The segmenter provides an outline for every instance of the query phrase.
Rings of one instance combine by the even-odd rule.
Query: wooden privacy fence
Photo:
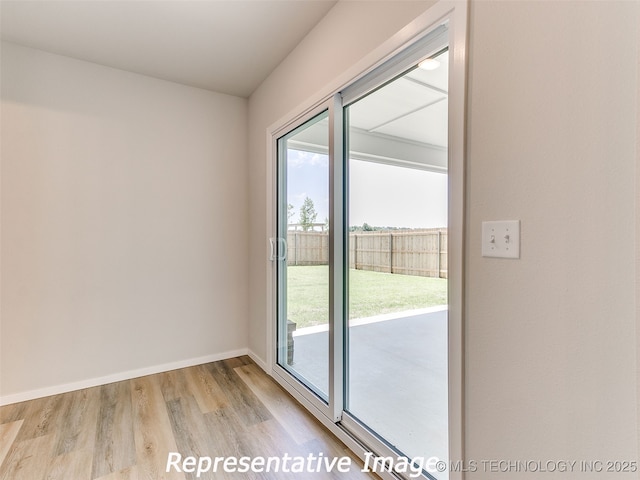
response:
[[[349,267],[355,269],[429,277],[447,278],[447,229],[426,229],[424,230],[357,232],[349,233]],[[328,234],[324,232],[310,232],[288,231],[288,265],[328,265]]]
[[[293,231],[289,230],[287,233],[287,265],[327,265],[329,260],[328,237],[328,233],[324,232],[313,232]]]

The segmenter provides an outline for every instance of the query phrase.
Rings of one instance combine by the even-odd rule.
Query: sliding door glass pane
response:
[[[346,410],[397,451],[411,457],[446,459],[448,450],[447,373],[447,119],[447,51],[431,61],[432,70],[415,69],[398,78],[346,108],[348,143],[348,221],[349,235],[347,376]]]
[[[324,112],[310,120],[278,140],[278,237],[278,363],[301,381],[323,400],[328,401],[328,368],[329,284],[329,221],[329,169],[328,146],[329,136],[328,113]]]

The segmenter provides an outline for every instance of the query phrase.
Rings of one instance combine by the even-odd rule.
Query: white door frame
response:
[[[448,261],[448,342],[449,462],[464,461],[463,401],[464,397],[464,342],[463,331],[464,309],[464,245],[466,130],[466,80],[467,58],[468,4],[464,1],[440,1],[404,28],[373,52],[376,58],[372,61],[370,56],[354,66],[345,76],[351,80],[330,86],[304,106],[270,126],[266,133],[267,148],[266,209],[267,235],[265,242],[265,258],[268,258],[269,238],[275,237],[277,179],[276,174],[277,157],[276,142],[279,135],[322,109],[325,104],[335,103],[336,95],[409,47],[444,22],[448,23],[449,35],[449,153],[448,172],[449,176]],[[276,269],[270,261],[267,270],[267,310],[266,314],[267,372],[275,379],[355,453],[362,458],[370,449],[359,439],[334,422],[341,417],[338,413],[342,408],[341,401],[332,403],[327,411],[319,405],[277,365],[275,354],[277,344],[275,324],[276,319]],[[342,359],[330,365],[330,375],[341,383]],[[450,471],[449,480],[464,479],[464,471]],[[342,340],[339,334],[332,337],[331,350]],[[334,130],[330,130],[330,137],[334,142]],[[397,478],[389,474],[382,474],[387,478]]]

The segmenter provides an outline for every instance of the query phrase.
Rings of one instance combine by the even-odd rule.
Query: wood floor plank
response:
[[[200,457],[205,455],[206,447],[203,448],[199,433],[195,431],[191,421],[186,420],[189,414],[184,412],[183,404],[190,401],[184,397],[167,402],[167,409],[177,447],[176,451],[184,457],[191,456]],[[189,480],[193,478],[192,474],[186,473],[185,476]],[[196,410],[199,410],[196,405]]]
[[[236,373],[261,401],[297,443],[306,443],[317,436],[321,427],[293,398],[270,378],[256,364],[250,364],[235,369]]]
[[[0,480],[42,480],[52,458],[52,452],[55,439],[54,435],[50,434],[40,436],[15,443],[9,455],[0,468]]]
[[[235,368],[254,363],[249,356],[245,355],[244,356],[236,357],[224,360],[225,363],[231,368]]]
[[[185,480],[184,474],[172,470],[166,473],[166,462],[170,452],[177,452],[177,446],[174,439],[166,407],[157,377],[148,376],[131,380],[132,388],[133,423],[135,436],[136,458],[139,480]]]
[[[0,409],[0,424],[8,423],[24,419],[26,416],[26,410],[28,409],[30,402],[26,401],[3,406]]]
[[[197,458],[208,457],[301,457],[322,452],[325,457],[351,456],[353,465],[361,465],[354,455],[247,356],[222,361],[20,403],[0,408],[0,480],[234,480],[245,478],[249,480],[322,480],[371,478],[354,467],[351,474],[295,472],[226,473],[219,468],[218,472],[205,472],[197,479],[194,472],[165,472],[170,451]]]
[[[96,438],[96,429],[98,421],[98,416],[100,412],[100,387],[95,387],[71,392],[65,396],[69,399],[68,400],[64,414],[58,420],[59,424],[58,428],[56,445],[54,451],[54,455],[61,455],[78,449],[93,450],[94,445]]]
[[[185,374],[184,373],[184,368],[179,370],[174,370],[158,374],[158,379],[163,396],[166,402],[182,398],[183,395],[190,393]]]
[[[255,394],[251,390],[238,376],[236,372],[223,361],[206,364],[206,366],[220,385],[230,401],[231,406],[246,425],[258,423],[272,418],[271,414],[265,407]]]
[[[205,419],[199,408],[195,399],[189,396],[167,402],[167,409],[178,451],[185,456],[210,456],[209,432],[206,427],[205,423]]]
[[[125,469],[115,472],[109,474],[105,476],[99,478],[94,480],[139,480],[138,472],[138,468],[134,465]]]
[[[253,455],[264,455],[265,450],[269,452],[269,456],[275,456],[281,459],[285,456],[307,458],[310,453],[316,458],[322,456],[331,460],[347,455],[339,450],[331,450],[321,442],[310,441],[303,445],[294,441],[283,427],[275,418],[255,425],[249,426],[248,431]],[[336,467],[331,471],[327,471],[326,466],[322,462],[318,471],[307,471],[305,466],[305,471],[273,472],[264,473],[268,479],[315,480],[326,480],[340,478],[369,479],[376,478],[360,471],[359,461],[352,461],[352,466],[349,473],[338,472]]]
[[[247,450],[246,454],[253,458],[259,456],[266,457],[267,461],[271,457],[282,459],[285,451],[290,456],[298,456],[294,446],[292,450],[284,445],[290,445],[288,441],[283,439],[281,435],[282,431],[279,427],[275,418],[261,423],[249,426],[249,432],[246,439]],[[304,480],[302,476],[298,473],[286,472],[282,466],[279,471],[266,471],[260,473],[260,478],[267,480],[295,480],[299,479]],[[266,445],[270,445],[268,449],[264,449]],[[319,478],[317,480],[324,480]]]
[[[209,433],[209,437],[210,445],[209,449],[211,453],[210,456],[234,456],[239,457],[247,455],[247,448],[245,444],[245,424],[238,417],[234,409],[230,407],[226,407],[204,415],[205,425]]]
[[[293,440],[289,434],[275,418],[256,424],[247,427],[246,441],[250,448],[251,455],[262,456],[264,452],[268,452],[270,456],[276,456],[281,457],[285,454],[292,456],[301,456],[307,453],[298,443]]]
[[[63,395],[55,395],[34,400],[27,402],[27,408],[24,413],[24,423],[16,440],[19,442],[41,436],[50,434],[55,428],[58,418],[63,412],[66,397]]]
[[[195,399],[188,395],[167,403],[168,412],[179,453],[184,457],[192,456],[198,458],[220,456],[219,450],[213,446],[212,433]],[[215,472],[209,471],[201,474],[199,480],[215,480],[229,477],[223,472]],[[199,478],[192,472],[186,472],[185,477],[189,480],[195,480]]]
[[[18,420],[10,423],[0,424],[0,465],[2,465],[13,443],[14,442],[23,423],[23,420]]]
[[[93,479],[115,472],[120,471],[135,464],[136,460],[135,444],[132,419],[131,390],[129,381],[124,381],[102,386],[100,390],[100,406],[95,438],[95,452],[93,460],[92,473]]]
[[[79,449],[60,455],[54,457],[47,470],[44,476],[44,480],[91,479],[92,462],[93,452],[88,449]]]
[[[202,365],[197,366],[184,369],[184,375],[190,392],[196,400],[202,413],[212,412],[220,408],[224,408],[229,404],[229,400],[225,393],[221,387],[211,374],[209,370]]]

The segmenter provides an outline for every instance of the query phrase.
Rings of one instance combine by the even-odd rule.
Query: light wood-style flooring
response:
[[[203,473],[201,479],[243,479],[334,478],[349,479],[372,478],[369,474],[360,472],[361,462],[339,441],[266,374],[249,357],[245,356],[0,407],[0,480],[127,480],[196,479],[196,473],[165,472],[169,452],[198,457],[271,457],[321,455],[331,458],[350,456],[352,460],[351,473],[226,473],[222,471]]]

